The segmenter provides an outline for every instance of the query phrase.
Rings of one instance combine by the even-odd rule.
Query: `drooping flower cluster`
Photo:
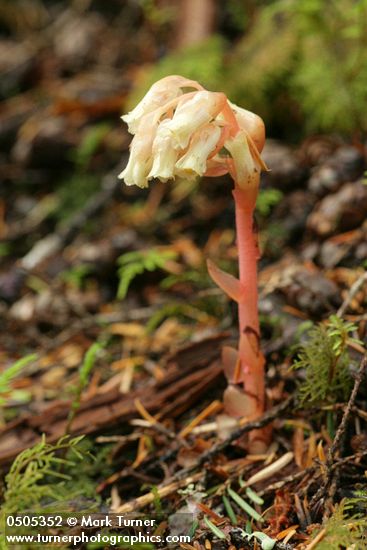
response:
[[[257,269],[258,249],[253,227],[253,213],[256,205],[261,169],[266,168],[260,156],[265,140],[264,124],[260,117],[231,103],[223,93],[207,91],[198,83],[179,76],[169,76],[155,83],[134,110],[122,118],[128,124],[130,133],[134,135],[130,148],[130,156],[127,166],[120,176],[126,184],[147,187],[152,178],[164,181],[177,178],[194,178],[198,176],[217,176],[229,173],[234,181],[235,216],[239,265],[239,278],[224,272],[208,261],[208,271],[212,278],[227,295],[238,303],[240,336],[238,350],[229,348],[223,353],[223,368],[229,383],[223,398],[225,412],[232,416],[253,419],[261,416],[265,406],[265,379],[264,372],[265,360],[260,348],[260,331],[257,302]],[[261,430],[255,430],[249,435],[250,447],[255,453],[262,452],[267,440],[267,434]],[[238,387],[241,381],[244,388]]]
[[[176,178],[192,178],[205,175],[214,176],[229,173],[240,187],[244,188],[259,181],[256,176],[264,165],[259,154],[264,142],[264,129],[257,116],[231,103],[223,93],[211,92],[204,89],[198,83],[179,76],[169,76],[155,83],[134,110],[122,117],[134,137],[130,146],[130,157],[126,168],[119,176],[128,185],[136,185],[143,188],[148,186],[150,180],[157,179],[164,181]]]

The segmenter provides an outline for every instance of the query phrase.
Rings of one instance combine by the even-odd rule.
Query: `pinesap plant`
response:
[[[147,187],[151,180],[157,179],[164,182],[178,178],[191,178],[229,174],[234,182],[233,196],[234,200],[239,269],[239,279],[225,273],[208,260],[208,271],[215,283],[238,304],[240,336],[238,350],[227,347],[222,350],[223,367],[229,383],[224,395],[224,403],[227,413],[235,417],[257,418],[264,411],[265,403],[264,376],[264,357],[260,349],[257,278],[257,263],[258,255],[257,240],[253,230],[253,214],[259,189],[260,171],[266,167],[260,156],[265,140],[264,124],[260,117],[230,102],[224,93],[207,91],[197,82],[178,76],[168,76],[155,83],[136,107],[122,118],[128,125],[130,131],[134,136],[130,146],[130,156],[126,168],[120,175],[127,185],[136,185],[142,188]],[[265,441],[264,433],[258,429],[250,434],[251,450],[263,448]],[[241,383],[244,389],[239,389]]]

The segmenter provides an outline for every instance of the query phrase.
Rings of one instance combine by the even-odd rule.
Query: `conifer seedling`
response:
[[[257,278],[257,264],[258,254],[257,239],[253,229],[253,216],[259,187],[260,171],[266,167],[260,156],[265,140],[265,127],[260,117],[230,102],[224,93],[207,91],[198,83],[180,76],[168,76],[155,83],[134,110],[122,117],[134,136],[130,146],[130,156],[126,168],[120,175],[127,185],[136,185],[142,188],[147,187],[151,180],[157,179],[164,182],[178,178],[191,178],[229,174],[234,182],[233,196],[235,203],[236,231],[239,267],[239,279],[224,272],[208,259],[208,271],[215,283],[238,304],[240,333],[238,351],[225,346],[222,355],[224,371],[229,383],[224,395],[224,403],[227,414],[252,420],[263,413],[265,405],[264,372],[265,361],[260,349]],[[263,449],[265,437],[262,431],[256,430],[250,434],[251,451]]]

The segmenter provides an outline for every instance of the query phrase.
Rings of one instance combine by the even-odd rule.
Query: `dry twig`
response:
[[[179,489],[197,481],[202,478],[202,473],[198,471],[195,475],[163,485],[157,487],[157,492],[150,492],[122,505],[116,510],[112,510],[113,512],[120,513],[129,513],[140,509],[146,506],[154,501],[154,499],[158,496],[161,498],[165,497],[171,494]]]
[[[268,424],[289,407],[294,398],[290,397],[278,406],[274,407],[258,419],[252,422],[247,423],[236,430],[225,440],[215,445],[208,451],[202,454],[200,458],[191,466],[178,471],[167,483],[163,484],[157,488],[160,497],[168,496],[178,489],[201,479],[203,474],[200,471],[194,474],[192,472],[210,460],[233,442],[246,433],[254,429],[261,428]],[[154,499],[153,493],[148,493],[130,502],[125,503],[116,512],[130,512],[141,508],[151,503]]]
[[[312,499],[310,505],[311,509],[319,501],[329,488],[333,474],[333,467],[335,455],[339,447],[340,442],[344,434],[360,387],[364,378],[367,365],[367,354],[365,354],[360,364],[355,380],[354,386],[352,391],[346,408],[332,444],[329,449],[325,466],[326,470],[325,480],[323,484],[315,494]]]
[[[340,307],[337,312],[337,317],[342,317],[352,301],[355,296],[365,283],[367,283],[367,271],[366,271],[357,279],[351,287],[344,301]]]
[[[174,477],[181,478],[187,475],[194,470],[205,464],[206,462],[210,461],[218,454],[224,450],[235,441],[245,434],[255,429],[261,428],[269,424],[289,407],[293,401],[293,397],[290,397],[282,403],[272,408],[256,420],[247,423],[231,433],[226,439],[218,443],[212,447],[206,452],[202,454],[195,464],[185,469],[179,471]]]

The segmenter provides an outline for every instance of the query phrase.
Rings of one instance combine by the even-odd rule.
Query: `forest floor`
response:
[[[312,136],[296,146],[269,139],[263,156],[271,171],[263,175],[256,217],[259,229],[261,253],[259,264],[261,343],[266,358],[268,410],[255,424],[224,417],[222,399],[226,384],[221,365],[221,348],[237,341],[237,321],[234,306],[211,281],[206,270],[207,258],[235,273],[236,253],[231,183],[226,177],[174,185],[155,183],[147,190],[128,188],[116,179],[127,160],[129,136],[119,118],[132,82],[115,70],[102,73],[100,67],[79,73],[98,40],[104,22],[89,15],[80,27],[86,49],[67,53],[70,20],[66,11],[54,25],[59,50],[47,50],[44,43],[30,48],[11,38],[0,42],[9,59],[1,86],[0,135],[1,178],[0,189],[0,366],[0,464],[4,478],[3,511],[13,511],[14,497],[27,510],[63,504],[65,510],[156,514],[162,530],[177,511],[195,518],[194,542],[180,545],[184,549],[271,548],[270,536],[276,549],[338,548],[335,544],[365,549],[359,512],[365,500],[367,457],[365,373],[365,345],[367,334],[367,218],[366,151],[361,142],[348,143],[337,136]],[[23,502],[12,473],[16,456],[23,452],[19,476],[28,475],[27,466],[41,456],[67,456],[56,446],[80,434],[86,436],[77,446],[83,454],[80,464],[65,463],[69,479],[60,482],[50,471],[43,471]],[[244,445],[247,432],[258,426],[272,426],[272,442],[266,455],[248,455]],[[34,489],[51,485],[57,488],[58,496]],[[78,492],[68,499],[64,495],[74,486]],[[51,447],[39,444],[42,433]],[[261,533],[251,538],[243,533]]]

